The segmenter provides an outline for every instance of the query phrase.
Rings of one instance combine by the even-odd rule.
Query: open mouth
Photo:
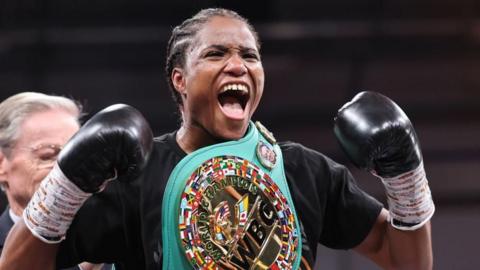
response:
[[[224,113],[229,117],[235,119],[242,119],[244,116],[246,106],[249,99],[249,94],[248,87],[243,84],[228,84],[223,87],[218,96],[219,103]]]

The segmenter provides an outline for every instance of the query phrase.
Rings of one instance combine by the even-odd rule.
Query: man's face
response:
[[[214,17],[204,24],[195,37],[191,47],[186,53],[186,63],[184,68],[178,68],[174,70],[172,77],[175,86],[182,96],[183,104],[184,125],[196,126],[216,139],[239,139],[244,135],[248,127],[248,123],[257,107],[262,96],[264,84],[264,72],[254,36],[245,23],[237,19],[222,17]]]
[[[34,113],[22,123],[19,132],[19,136],[15,144],[11,148],[10,153],[7,157],[4,153],[0,152],[0,180],[4,186],[11,207],[18,216],[28,202],[41,181],[48,173],[53,166],[60,148],[64,145],[79,128],[76,118],[72,114],[62,110],[49,110],[46,111]]]

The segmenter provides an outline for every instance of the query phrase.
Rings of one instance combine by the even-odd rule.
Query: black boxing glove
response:
[[[83,125],[80,129],[67,143],[60,153],[56,164],[50,173],[42,182],[23,213],[25,223],[32,233],[41,240],[48,243],[57,243],[62,240],[76,213],[86,199],[103,188],[108,181],[116,178],[126,180],[131,179],[138,176],[148,161],[153,144],[153,136],[150,127],[140,112],[128,105],[118,104],[109,107],[99,112]]]
[[[122,179],[131,179],[138,175],[146,163],[152,148],[153,140],[152,132],[146,120],[136,109],[128,105],[118,104],[109,107],[99,112],[83,125],[81,129],[70,139],[60,153],[57,161],[60,168],[67,178],[83,191],[91,193],[97,192],[106,180],[118,177]]]
[[[367,170],[381,179],[386,189],[392,225],[398,229],[407,230],[413,230],[422,226],[433,216],[434,206],[423,166],[423,160],[418,139],[410,120],[400,107],[387,97],[375,92],[361,92],[339,110],[335,118],[334,133],[342,148],[357,167]]]

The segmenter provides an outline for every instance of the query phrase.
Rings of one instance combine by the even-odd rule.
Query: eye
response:
[[[45,161],[54,160],[56,159],[61,149],[57,147],[44,147],[40,148],[35,151],[35,155],[41,160]]]
[[[223,57],[225,53],[221,51],[217,50],[212,50],[207,52],[206,51],[205,57],[208,58],[218,58]]]
[[[251,52],[247,52],[245,53],[241,56],[245,59],[253,61],[258,61],[259,59],[259,58],[258,54]]]
[[[53,160],[57,157],[59,152],[57,151],[50,150],[46,150],[38,153],[38,155],[39,159],[44,160]]]

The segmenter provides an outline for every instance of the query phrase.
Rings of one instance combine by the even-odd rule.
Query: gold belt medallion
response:
[[[257,166],[247,160],[233,156],[220,156],[208,160],[195,170],[188,180],[181,198],[179,218],[179,229],[180,237],[187,259],[195,269],[291,269],[296,256],[298,241],[298,229],[296,228],[295,217],[290,208],[285,197],[272,179]]]

